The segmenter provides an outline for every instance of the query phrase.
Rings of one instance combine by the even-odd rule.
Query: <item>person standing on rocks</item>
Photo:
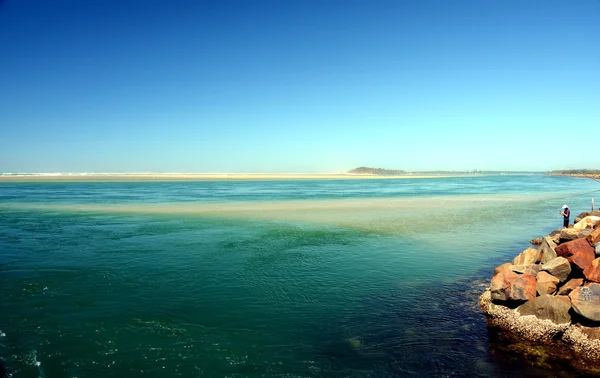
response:
[[[562,206],[562,211],[560,211],[560,214],[563,215],[563,221],[564,219],[563,226],[565,228],[567,228],[569,225],[570,210],[566,204]]]

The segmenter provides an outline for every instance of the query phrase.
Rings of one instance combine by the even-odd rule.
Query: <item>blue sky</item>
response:
[[[600,157],[597,153],[600,125],[600,1],[509,1],[357,1],[353,0],[297,1],[151,1],[0,0],[0,172],[342,172],[361,165],[410,170],[542,170],[576,168],[600,168]]]

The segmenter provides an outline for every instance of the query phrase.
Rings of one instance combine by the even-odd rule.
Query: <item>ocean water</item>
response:
[[[543,366],[503,351],[488,331],[476,300],[488,283],[494,267],[509,260],[529,245],[527,241],[561,227],[560,206],[569,203],[573,215],[589,210],[591,198],[599,195],[600,184],[592,180],[534,175],[487,176],[427,179],[93,183],[0,183],[0,359],[10,377],[250,377],[530,376],[574,376],[568,367],[546,362]]]

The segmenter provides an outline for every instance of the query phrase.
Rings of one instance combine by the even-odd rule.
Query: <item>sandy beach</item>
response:
[[[415,179],[451,177],[448,175],[401,175],[403,176],[389,175],[333,174],[59,174],[55,175],[51,174],[32,174],[30,175],[0,175],[0,182],[109,182],[182,181],[240,181],[263,180],[331,180],[354,179]]]

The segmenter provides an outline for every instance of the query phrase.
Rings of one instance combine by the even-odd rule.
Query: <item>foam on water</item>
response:
[[[118,203],[96,204],[92,203],[68,204],[53,203],[45,204],[35,204],[13,203],[1,205],[4,209],[117,214],[178,215],[281,221],[303,222],[359,229],[373,232],[391,234],[421,234],[429,228],[448,229],[448,227],[467,226],[477,222],[494,222],[501,218],[514,215],[516,210],[548,206],[548,202],[560,202],[563,198],[550,193],[534,193],[536,194],[438,196],[424,197],[339,199],[257,201],[243,202],[182,203],[142,203],[126,204]]]

